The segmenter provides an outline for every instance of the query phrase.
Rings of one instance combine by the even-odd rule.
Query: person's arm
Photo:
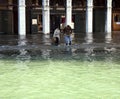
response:
[[[72,28],[70,26],[70,34],[72,34]]]
[[[55,37],[56,33],[56,28],[54,31],[53,37]]]
[[[66,32],[66,26],[63,30],[63,36]]]

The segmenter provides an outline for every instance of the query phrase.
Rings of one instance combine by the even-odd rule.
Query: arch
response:
[[[75,7],[84,7],[85,5],[85,1],[83,0],[72,0],[72,6]]]
[[[52,7],[59,6],[60,7],[64,7],[66,2],[65,0],[50,0],[50,6]]]
[[[93,0],[93,2],[94,6],[101,7],[101,6],[106,7],[107,5],[107,0]]]

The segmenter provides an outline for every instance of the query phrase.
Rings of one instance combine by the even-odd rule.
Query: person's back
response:
[[[60,32],[59,28],[56,28],[54,32],[53,37],[55,45],[58,45],[60,41]]]
[[[63,32],[65,40],[66,45],[71,45],[72,39],[71,37],[72,31],[71,27],[68,25],[64,28]]]
[[[56,28],[54,32],[53,37],[58,37],[60,40],[60,32],[59,28]]]
[[[71,35],[72,34],[72,30],[70,26],[68,24],[64,29],[63,31],[65,35]]]

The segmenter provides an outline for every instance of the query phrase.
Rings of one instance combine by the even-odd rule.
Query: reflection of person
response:
[[[58,26],[54,31],[53,38],[54,39],[54,43],[55,45],[59,45],[60,41],[60,30]]]
[[[66,45],[71,45],[72,41],[71,34],[72,34],[72,30],[70,26],[68,24],[63,30],[63,32],[65,40]]]

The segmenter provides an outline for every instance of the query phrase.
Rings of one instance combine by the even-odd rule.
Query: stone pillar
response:
[[[105,26],[106,31],[104,32],[111,33],[112,29],[111,31],[112,22],[111,24],[112,18],[112,0],[107,0],[107,8],[106,21],[106,28]]]
[[[86,32],[88,33],[92,33],[93,31],[93,0],[87,0],[87,4],[86,15]]]
[[[46,34],[50,33],[50,13],[49,0],[42,0],[43,10],[42,11],[43,15],[42,13],[43,17],[42,18],[43,20],[43,33]]]
[[[25,0],[18,0],[18,34],[21,35],[26,35],[26,9]]]
[[[66,25],[70,25],[71,27],[71,25],[72,21],[71,23],[72,19],[72,0],[66,0]]]

